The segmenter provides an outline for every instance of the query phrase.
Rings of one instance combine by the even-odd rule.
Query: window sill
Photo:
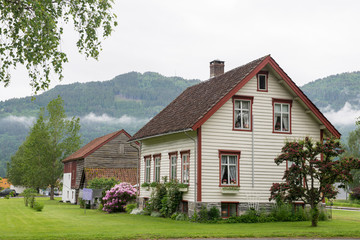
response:
[[[238,194],[240,189],[239,187],[224,187],[222,188],[221,189],[221,193],[224,194]]]
[[[179,191],[182,192],[188,192],[188,188],[179,188]]]

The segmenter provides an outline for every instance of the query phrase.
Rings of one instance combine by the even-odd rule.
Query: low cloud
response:
[[[2,119],[2,121],[12,123],[18,123],[24,125],[26,127],[31,127],[34,123],[36,119],[35,117],[17,116],[10,115]]]
[[[119,118],[115,118],[110,116],[106,114],[98,115],[93,114],[92,112],[80,118],[82,122],[87,123],[93,122],[97,123],[116,124],[122,124],[127,125],[134,124],[145,123],[150,119],[139,119],[135,117],[132,117],[127,115],[123,115],[123,116]]]
[[[346,102],[343,107],[338,111],[331,110],[328,108],[324,109],[324,114],[328,119],[330,122],[336,125],[354,125],[358,117],[360,117],[360,110],[354,108],[350,103]]]

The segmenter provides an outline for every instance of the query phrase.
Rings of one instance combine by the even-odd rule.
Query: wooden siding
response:
[[[70,173],[71,175],[71,188],[75,188],[76,184],[78,170],[77,169],[77,162],[79,161],[72,161],[64,164],[64,173]]]
[[[309,136],[316,140],[320,140],[320,129],[319,122],[313,118],[311,114],[307,114],[301,104],[297,102],[288,90],[287,91],[278,79],[270,71],[268,81],[268,92],[261,92],[257,91],[257,81],[255,76],[235,95],[250,96],[254,97],[253,104],[253,132],[239,131],[233,131],[233,104],[231,99],[227,102],[203,124],[202,129],[202,201],[207,202],[230,201],[241,202],[251,198],[261,202],[268,202],[269,194],[269,190],[273,182],[281,182],[286,165],[277,166],[274,162],[274,158],[279,154],[286,140],[291,140],[298,139]],[[219,181],[219,163],[218,150],[230,150],[241,151],[240,162],[240,193],[233,195],[224,195],[220,192]],[[291,120],[292,134],[287,134],[273,133],[273,111],[272,98],[293,100],[291,111]],[[252,140],[254,143],[254,184],[252,180]]]
[[[72,182],[72,188],[80,189],[79,188],[80,184],[83,173],[84,165],[84,160],[77,160],[76,163],[77,161],[76,170],[76,180],[74,186]]]
[[[193,201],[194,188],[194,168],[195,150],[195,146],[194,141],[189,138],[184,132],[175,134],[143,140],[142,145],[141,157],[140,162],[140,185],[144,182],[145,164],[144,160],[144,156],[148,156],[151,155],[151,171],[150,178],[152,183],[154,180],[154,159],[153,155],[161,154],[161,158],[160,177],[162,183],[162,177],[166,176],[169,180],[170,169],[169,168],[170,166],[169,153],[177,152],[177,179],[180,183],[181,179],[181,156],[180,152],[190,150],[190,180],[189,189],[188,193],[183,193],[183,199],[186,200]],[[143,188],[141,188],[140,193],[140,197],[150,197],[150,192]],[[190,132],[188,133],[192,138],[196,138],[196,132]]]
[[[129,138],[123,133],[118,136],[102,146],[91,154],[85,158],[85,163],[84,167],[87,168],[137,168],[138,151],[127,142]],[[123,153],[121,148],[120,144],[123,144]]]

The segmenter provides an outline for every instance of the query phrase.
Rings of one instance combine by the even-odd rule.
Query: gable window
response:
[[[268,72],[267,72],[262,71],[257,74],[257,91],[262,91],[267,92],[268,90]]]
[[[182,166],[182,183],[184,183],[189,184],[190,176],[190,151],[183,151],[185,152],[181,152]]]
[[[252,127],[252,118],[251,120],[252,112],[252,107],[253,97],[238,96],[234,96],[233,98],[234,118],[234,122],[233,129],[236,130],[244,130],[251,131]]]
[[[160,168],[161,160],[161,156],[159,153],[158,155],[154,155],[154,182],[160,182]]]
[[[220,186],[239,186],[239,167],[240,151],[235,151],[221,150],[219,151],[220,165]]]
[[[144,182],[145,182],[149,183],[150,181],[151,165],[151,156],[146,156],[144,157],[145,165],[145,175]]]
[[[273,124],[273,131],[279,133],[291,133],[291,111],[292,101],[290,100],[273,99],[273,119],[274,117]]]
[[[176,179],[177,177],[177,152],[172,152],[174,153],[169,153],[170,167],[170,180]]]

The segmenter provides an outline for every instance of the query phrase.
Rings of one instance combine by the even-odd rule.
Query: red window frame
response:
[[[161,155],[160,153],[158,154],[153,154],[154,168],[153,181],[155,182],[160,182],[161,178],[160,175],[161,177]],[[160,158],[159,176],[159,180],[157,181],[156,180],[156,158]]]
[[[187,183],[184,184],[190,184],[190,150],[185,150],[187,151],[182,151],[180,152],[181,160],[181,183],[185,183],[182,181],[184,181],[183,176],[184,165],[183,164],[183,155],[187,154],[188,155],[188,159],[189,173],[189,178]]]
[[[268,92],[268,72],[266,71],[259,71],[261,72],[257,73],[257,91],[264,92]],[[260,75],[265,76],[265,89],[260,89],[260,79],[259,77]]]
[[[233,131],[244,131],[251,132],[253,128],[253,113],[252,115],[253,109],[253,101],[254,97],[252,96],[244,96],[236,95],[232,97],[233,105],[233,118],[232,125]],[[250,101],[250,114],[249,112],[250,118],[250,127],[249,129],[245,129],[235,128],[235,101],[238,100]]]
[[[241,151],[233,150],[219,150],[219,187],[230,187],[228,186],[239,187],[240,185],[240,159]],[[237,157],[237,184],[223,184],[221,180],[221,157],[222,155],[231,156],[236,155]]]
[[[231,217],[230,214],[230,204],[235,204],[236,208],[236,216],[238,216],[239,204],[239,202],[223,201],[221,203],[221,210],[220,214],[222,218],[227,218]],[[223,216],[222,211],[223,204],[227,204],[228,205],[227,216],[225,217]]]
[[[144,156],[144,184],[145,182],[150,183],[151,177],[151,155],[148,155]],[[147,180],[147,169],[146,160],[149,159],[150,161],[150,166],[149,177],[149,181],[145,181]]]
[[[273,113],[273,133],[280,134],[292,134],[292,100],[284,99],[278,99],[274,98],[272,99]],[[289,131],[279,131],[275,130],[275,105],[276,103],[283,104],[289,104]]]
[[[177,170],[178,162],[177,164],[178,158],[178,153],[179,152],[176,151],[168,153],[169,157],[169,180],[175,180],[177,179]],[[174,178],[173,179],[172,172],[172,161],[171,156],[175,156],[174,155],[176,156],[176,164],[175,171],[176,177]]]

